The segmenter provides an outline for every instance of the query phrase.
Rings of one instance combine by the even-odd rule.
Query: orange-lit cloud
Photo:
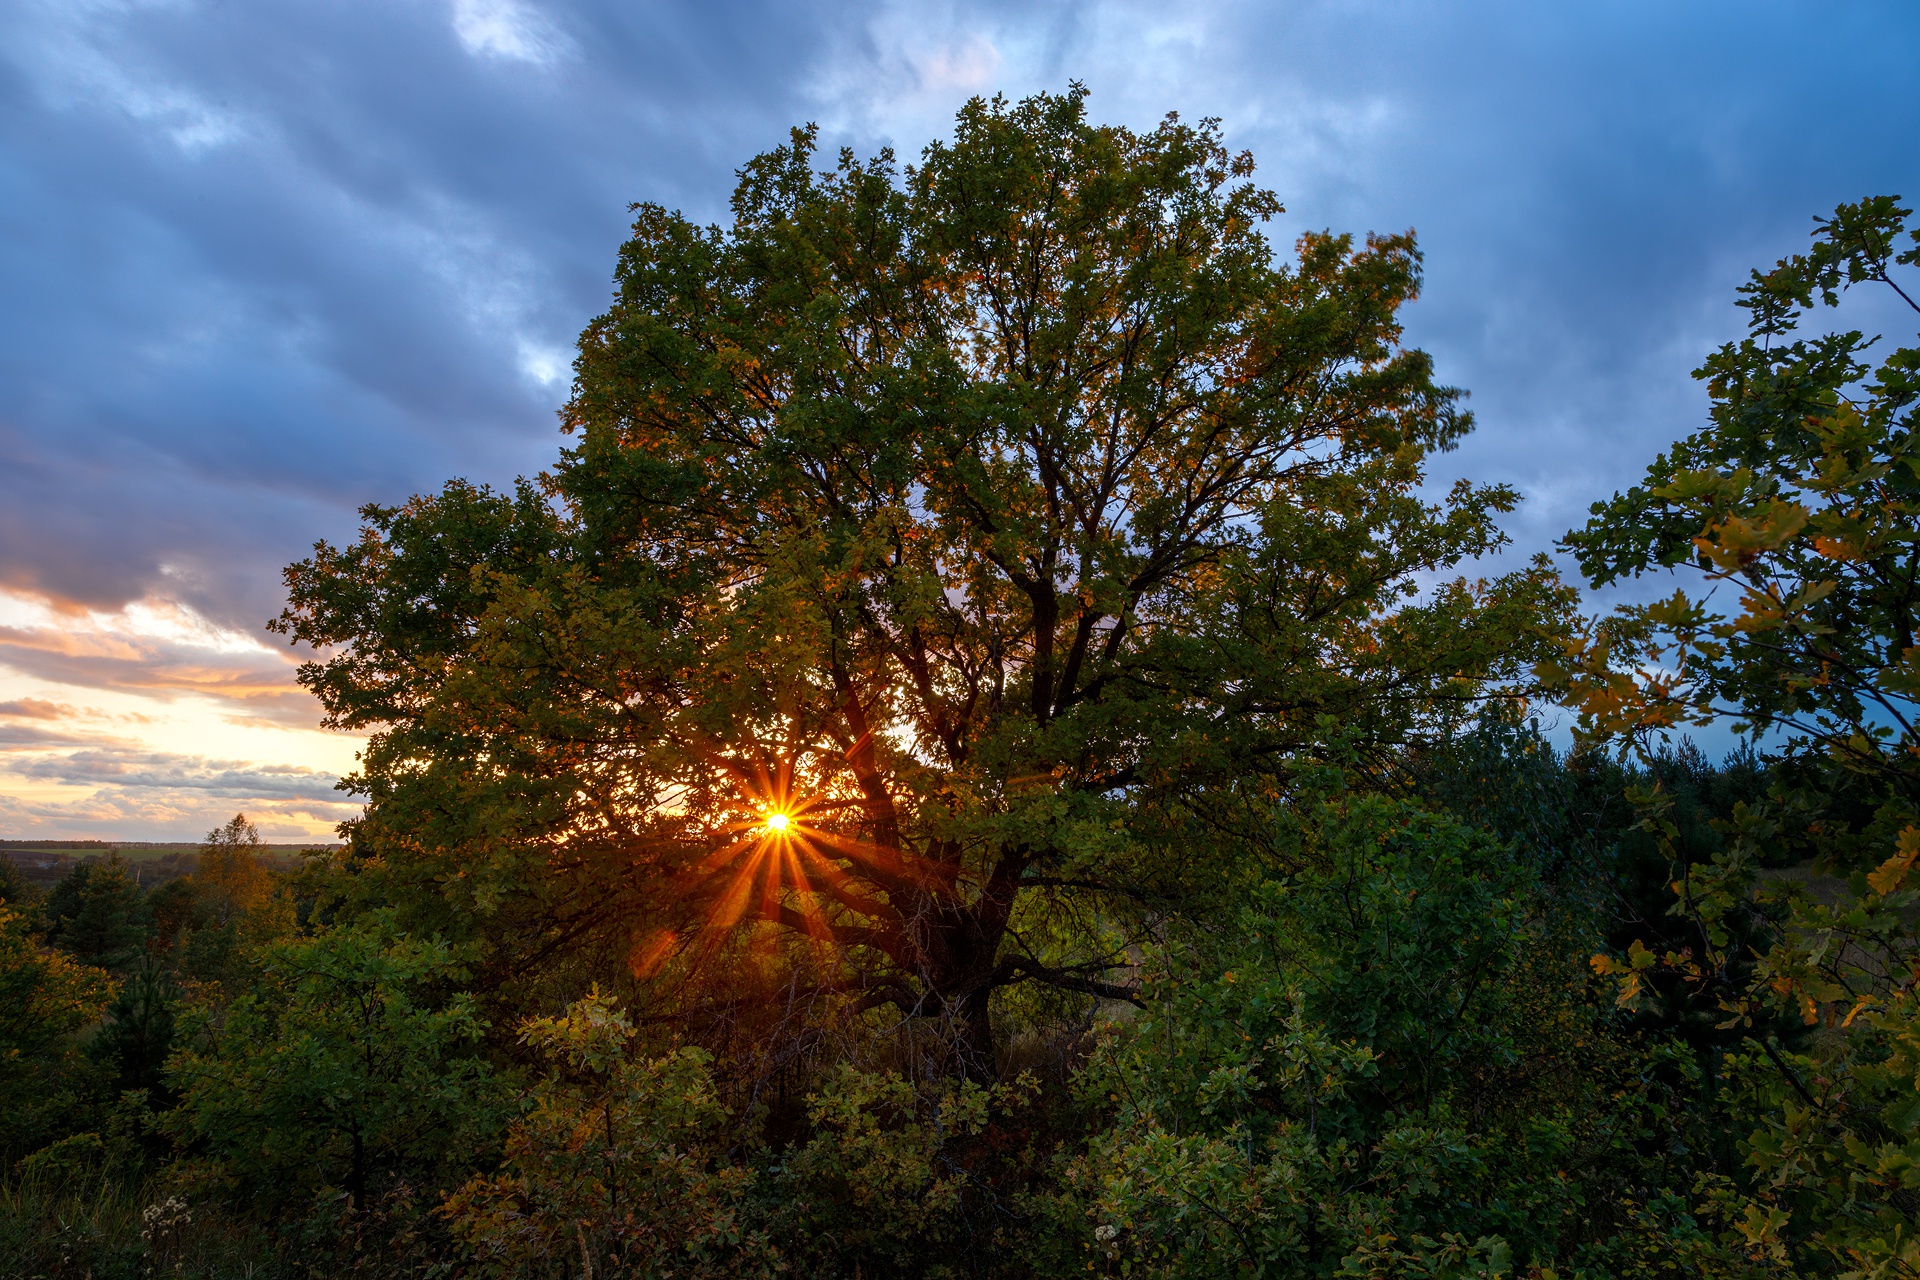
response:
[[[149,599],[108,614],[54,600],[0,592],[0,835],[89,836],[125,839],[193,839],[237,812],[245,812],[273,836],[331,836],[334,825],[358,813],[359,803],[334,788],[359,739],[318,731],[318,704],[296,684],[294,658],[255,639],[215,625],[178,603]]]
[[[180,640],[121,634],[100,630],[70,631],[0,627],[0,663],[24,674],[78,688],[121,690],[164,699],[190,694],[230,702],[245,713],[294,724],[309,725],[318,723],[318,705],[295,681],[296,660],[260,646],[250,651],[223,651]]]
[[[0,719],[58,720],[72,718],[79,714],[75,707],[31,698],[0,702]]]
[[[0,741],[0,829],[13,836],[91,834],[130,839],[193,839],[237,812],[246,812],[267,834],[305,838],[324,834],[359,811],[359,803],[335,789],[335,775],[298,765],[222,760],[151,750],[132,743],[97,743],[58,753],[16,755]],[[38,746],[72,745],[49,734]]]
[[[240,801],[169,792],[124,792],[102,789],[71,800],[49,800],[0,792],[0,828],[13,837],[56,839],[95,836],[106,839],[197,840],[238,812],[244,812],[268,840],[334,840],[333,824],[352,815],[353,806],[327,807],[304,803]]]

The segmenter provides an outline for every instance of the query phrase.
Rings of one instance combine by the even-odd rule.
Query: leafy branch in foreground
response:
[[[1799,314],[1816,300],[1831,307],[1850,286],[1880,283],[1918,313],[1898,270],[1920,263],[1920,229],[1906,230],[1909,212],[1888,196],[1839,207],[1831,220],[1819,221],[1812,252],[1785,259],[1741,288],[1752,334],[1720,349],[1696,372],[1712,394],[1712,424],[1656,460],[1642,484],[1593,508],[1593,519],[1565,541],[1595,587],[1660,569],[1693,568],[1707,589],[1618,611],[1542,671],[1572,694],[1591,733],[1634,736],[1729,716],[1759,732],[1779,731],[1916,801],[1912,755],[1920,746],[1920,653],[1913,648],[1916,611],[1920,611],[1920,462],[1912,407],[1920,390],[1920,347],[1894,348],[1873,367],[1864,357],[1877,341],[1855,331],[1798,337]]]
[[[1616,611],[1539,670],[1580,709],[1583,734],[1635,744],[1678,726],[1728,720],[1781,742],[1767,799],[1735,807],[1712,862],[1675,866],[1676,912],[1697,930],[1698,945],[1659,953],[1636,942],[1624,956],[1595,957],[1632,1006],[1655,977],[1688,985],[1744,1043],[1727,1061],[1731,1112],[1743,1120],[1751,1183],[1702,1184],[1710,1204],[1757,1261],[1845,1276],[1920,1276],[1920,1109],[1913,1100],[1920,1061],[1920,894],[1906,887],[1920,853],[1920,651],[1913,640],[1920,603],[1920,448],[1915,439],[1914,401],[1920,396],[1920,347],[1897,347],[1870,365],[1871,340],[1858,331],[1799,336],[1800,313],[1858,286],[1878,286],[1914,315],[1913,267],[1920,266],[1920,233],[1895,197],[1874,197],[1818,221],[1812,251],[1785,259],[1742,288],[1752,335],[1717,351],[1698,372],[1713,397],[1712,424],[1655,461],[1642,485],[1593,508],[1594,519],[1566,541],[1596,586],[1663,569],[1692,569],[1708,590]],[[1671,841],[1661,795],[1640,796],[1650,830]]]

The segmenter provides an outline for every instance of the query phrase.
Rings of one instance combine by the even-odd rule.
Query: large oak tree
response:
[[[583,333],[565,425],[574,440],[551,473],[507,496],[457,483],[398,509],[369,508],[362,540],[294,566],[284,631],[331,653],[304,672],[335,725],[376,730],[355,783],[371,802],[352,830],[355,865],[487,938],[489,972],[508,980],[570,953],[684,971],[732,939],[785,936],[817,993],[943,1025],[963,1070],[992,1071],[991,996],[1017,983],[1125,997],[1128,931],[1216,873],[1221,849],[1252,838],[1298,766],[1333,749],[1380,769],[1503,688],[1568,601],[1543,563],[1491,582],[1445,581],[1446,569],[1497,549],[1510,490],[1462,485],[1426,499],[1423,464],[1471,425],[1423,352],[1401,346],[1398,310],[1417,294],[1420,261],[1411,236],[1303,235],[1293,260],[1276,259],[1263,229],[1281,208],[1208,122],[1136,132],[1089,123],[1079,90],[1017,103],[973,101],[916,166],[846,153],[822,172],[810,129],[742,169],[730,228],[704,227],[662,207],[638,205],[611,308]]]

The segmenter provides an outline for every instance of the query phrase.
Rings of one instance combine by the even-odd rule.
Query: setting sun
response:
[[[765,825],[770,832],[777,833],[783,833],[789,829],[791,818],[784,812],[775,811],[769,813],[766,818]]]

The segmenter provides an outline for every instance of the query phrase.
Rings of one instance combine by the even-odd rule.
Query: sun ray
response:
[[[709,924],[716,941],[737,925],[745,914],[751,897],[759,862],[757,858],[745,865],[729,879],[712,909]]]
[[[629,965],[634,977],[644,980],[654,975],[670,956],[679,941],[678,935],[672,929],[662,929],[647,939],[636,943],[629,955]]]
[[[801,849],[794,847],[801,843],[794,841],[783,851],[798,905],[796,909],[800,912],[808,935],[822,942],[831,942],[833,938],[832,927],[821,908],[820,895],[809,880]]]
[[[702,904],[701,955],[710,957],[739,927],[754,919],[784,922],[820,947],[836,946],[843,915],[861,921],[857,932],[863,937],[876,927],[889,931],[889,889],[909,882],[943,892],[951,889],[893,849],[820,824],[843,812],[857,816],[871,805],[831,784],[825,793],[808,793],[802,776],[804,748],[787,742],[775,750],[729,753],[719,750],[700,751],[717,773],[731,779],[738,804],[730,820],[716,825],[717,846],[683,870],[680,884]]]

